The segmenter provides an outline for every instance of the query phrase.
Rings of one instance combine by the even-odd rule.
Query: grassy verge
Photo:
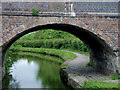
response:
[[[6,55],[5,69],[6,73],[9,73],[9,68],[13,66],[12,65],[16,60],[16,56],[19,55],[23,57],[24,56],[34,57],[42,59],[49,61],[52,61],[60,64],[64,62],[64,61],[69,59],[70,60],[71,60],[77,57],[76,55],[70,52],[63,51],[54,49],[39,48],[33,48],[19,47],[11,47],[8,51]],[[49,57],[52,56],[54,57]],[[58,58],[55,57],[60,57]],[[49,56],[47,55],[51,55]],[[43,55],[40,55],[41,54]]]
[[[20,47],[14,47],[9,49],[15,51],[27,52],[38,53],[48,55],[59,57],[65,61],[66,60],[70,59],[71,60],[77,57],[76,55],[70,52],[63,51],[55,49],[51,49],[41,48],[34,48]]]
[[[76,52],[82,54],[89,56],[90,55],[89,52],[85,52],[77,50],[73,50],[72,48],[67,48],[69,49],[59,49],[62,50],[66,50]]]
[[[116,80],[120,79],[120,75],[116,73],[112,75],[111,78],[112,80]]]
[[[73,39],[69,38],[64,39],[58,38],[60,39],[47,39],[33,40],[19,40],[14,43],[13,46],[15,46],[19,45],[23,47],[38,48],[48,48],[52,49],[50,48],[55,49],[63,49],[61,50],[65,49],[73,51],[77,52],[76,51],[84,54],[88,54],[89,53],[88,49],[84,44],[83,42],[76,38],[71,38]]]
[[[111,82],[107,82],[97,81],[88,80],[90,81],[84,81],[84,82],[83,86],[78,86],[78,88],[89,88],[89,89],[93,88],[97,88],[97,90],[99,89],[100,90],[100,88],[104,88],[102,89],[105,90],[108,88],[112,88],[111,89],[120,87],[119,86],[119,84]],[[117,90],[117,89],[116,88],[116,90]]]

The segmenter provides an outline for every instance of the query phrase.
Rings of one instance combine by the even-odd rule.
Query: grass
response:
[[[67,49],[60,49],[62,50],[66,50],[75,52],[86,55],[87,56],[89,56],[89,52],[85,52],[77,50],[75,50],[71,48]]]
[[[64,64],[60,65],[61,70],[62,69],[67,69],[65,68],[69,65],[67,64]]]
[[[106,89],[104,88],[110,88],[110,89],[114,88],[118,88],[119,84],[111,82],[107,82],[97,81],[88,80],[90,81],[84,81],[84,82],[83,86],[77,86],[77,88],[90,88],[88,89],[94,88],[98,88],[98,89],[102,88]]]
[[[120,79],[120,75],[116,73],[112,75],[111,78],[112,80],[116,80]]]
[[[70,52],[63,51],[55,49],[51,49],[41,48],[34,48],[20,47],[12,47],[14,48],[10,48],[10,50],[14,50],[15,49],[17,51],[25,52],[38,53],[48,55],[59,57],[65,61],[67,60],[71,60],[77,57],[76,55]]]

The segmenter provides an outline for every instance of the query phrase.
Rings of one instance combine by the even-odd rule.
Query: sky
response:
[[[0,0],[0,1],[4,2],[8,1],[6,2],[64,2],[68,1],[77,2],[119,2],[120,0]]]

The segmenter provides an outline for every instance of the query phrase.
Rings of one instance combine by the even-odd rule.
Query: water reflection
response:
[[[13,64],[11,70],[13,71],[9,74],[12,74],[8,77],[7,75],[6,78],[3,84],[5,85],[3,85],[6,89],[7,87],[12,88],[65,88],[65,87],[62,83],[60,79],[59,71],[60,67],[59,69],[59,64],[52,62],[47,61],[42,59],[37,59],[39,58],[24,56],[24,57],[19,56],[19,58],[16,58],[17,60],[18,61]],[[9,82],[9,85],[5,84],[5,83]],[[53,56],[49,56],[50,58]],[[58,59],[57,57],[56,59]],[[48,56],[47,57],[48,59]],[[10,81],[7,81],[8,80]]]

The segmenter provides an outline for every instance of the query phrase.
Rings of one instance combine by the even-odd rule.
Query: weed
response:
[[[91,65],[89,61],[86,65],[86,67],[87,67]]]
[[[32,15],[38,16],[39,14],[39,10],[35,8],[32,10]]]
[[[120,75],[116,73],[112,75],[111,78],[112,80],[116,80],[120,79]]]

